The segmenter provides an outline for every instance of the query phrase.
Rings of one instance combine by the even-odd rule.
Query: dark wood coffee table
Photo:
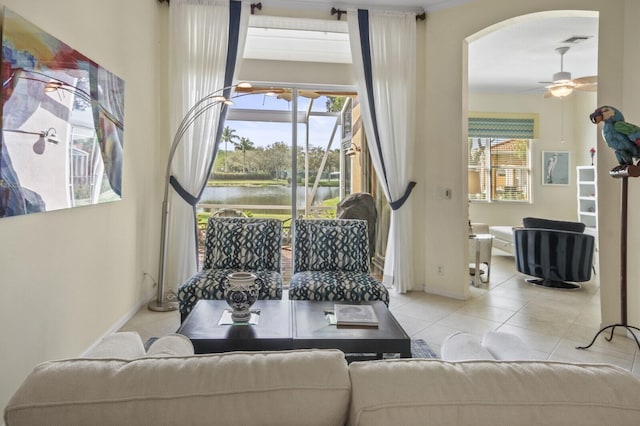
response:
[[[346,354],[375,354],[380,357],[385,353],[397,353],[404,358],[411,358],[410,339],[383,302],[365,302],[373,306],[379,321],[378,327],[339,327],[329,324],[324,313],[332,311],[335,303],[357,304],[353,302],[292,301],[286,300],[258,300],[251,309],[260,309],[260,319],[256,325],[244,325],[218,324],[225,309],[230,309],[225,300],[200,300],[177,331],[191,340],[197,354],[235,351],[252,351],[306,349],[310,348],[342,350]]]
[[[260,309],[260,318],[257,325],[218,325],[225,308],[229,309],[227,302],[223,300],[199,300],[177,331],[190,339],[194,346],[196,354],[235,351],[245,351],[285,350],[292,348],[291,309],[289,300],[259,300],[252,306],[252,310]]]
[[[385,353],[397,353],[404,358],[411,358],[410,338],[402,328],[383,302],[362,302],[373,306],[379,322],[378,327],[339,327],[328,323],[325,313],[333,310],[335,303],[352,304],[359,304],[355,302],[303,301],[293,300],[292,304],[293,334],[293,345],[294,349],[309,348],[315,348],[326,349],[330,348],[339,349],[348,354],[378,354],[378,358]]]

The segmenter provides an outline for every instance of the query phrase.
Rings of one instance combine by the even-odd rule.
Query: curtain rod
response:
[[[262,8],[262,3],[260,2],[256,3],[251,3],[251,13],[253,16],[255,9],[261,10]],[[167,5],[170,5],[170,0],[157,0],[161,3],[167,2]]]
[[[342,15],[346,15],[348,11],[339,9],[332,7],[331,10],[331,15],[337,15],[337,20],[341,20]],[[424,21],[426,18],[426,12],[424,12],[420,14],[416,14],[416,20]]]

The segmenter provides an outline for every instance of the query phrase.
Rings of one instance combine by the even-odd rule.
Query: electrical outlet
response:
[[[437,271],[438,275],[443,276],[444,276],[444,266],[442,264],[438,264],[437,267]]]

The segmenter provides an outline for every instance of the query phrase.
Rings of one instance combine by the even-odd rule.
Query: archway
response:
[[[525,215],[586,222],[589,232],[597,233],[597,203],[595,191],[585,194],[594,199],[584,209],[588,215],[579,215],[581,205],[577,166],[591,166],[590,149],[596,146],[597,130],[585,117],[596,107],[597,93],[576,91],[564,98],[544,97],[553,75],[561,70],[571,72],[573,78],[589,75],[597,75],[598,12],[565,10],[534,13],[509,19],[488,27],[468,37],[465,41],[468,86],[467,101],[469,116],[506,117],[530,116],[535,118],[535,132],[527,149],[529,165],[519,172],[521,186],[509,185],[519,191],[528,191],[527,197],[498,198],[498,173],[503,173],[505,183],[516,167],[512,164],[487,165],[486,185],[483,189],[485,197],[476,197],[469,204],[469,220],[495,225],[518,226]],[[543,155],[556,152],[567,154],[567,181],[560,184],[551,184],[543,179]],[[563,57],[555,49],[559,47],[570,47]],[[467,132],[464,143],[473,148],[473,142],[469,142]],[[471,153],[466,164],[471,164]],[[528,181],[522,183],[523,177],[528,177]]]

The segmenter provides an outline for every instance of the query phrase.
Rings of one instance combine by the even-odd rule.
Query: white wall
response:
[[[427,126],[424,174],[426,202],[421,210],[428,225],[423,238],[428,242],[422,260],[425,266],[425,290],[462,298],[468,297],[468,281],[465,270],[465,257],[467,241],[466,154],[460,141],[464,140],[463,124],[466,120],[467,103],[465,39],[483,29],[516,16],[547,10],[590,10],[599,12],[599,52],[598,67],[599,81],[598,104],[609,104],[620,107],[631,121],[640,121],[640,103],[637,96],[639,84],[636,71],[639,60],[634,48],[640,35],[640,31],[635,23],[640,17],[640,4],[631,0],[541,0],[534,2],[526,0],[479,0],[468,4],[435,12],[429,16],[426,34],[426,91],[424,117]],[[620,199],[618,182],[608,176],[608,170],[616,164],[612,151],[606,147],[598,135],[598,160],[600,248],[600,274],[602,305],[602,319],[605,324],[619,319],[619,211]],[[640,321],[640,284],[639,263],[630,264],[629,274],[630,280],[629,323]],[[630,218],[640,207],[640,182],[630,182]],[[640,237],[630,232],[629,253],[637,253],[640,248]],[[437,197],[442,186],[453,187],[453,200],[447,200]],[[446,275],[440,276],[437,272],[438,265],[444,265]]]
[[[2,4],[89,57],[125,80],[125,111],[123,199],[118,202],[1,219],[0,224],[0,286],[2,298],[0,313],[0,360],[0,407],[4,407],[16,388],[37,363],[52,359],[78,356],[118,322],[136,310],[152,292],[150,279],[143,279],[143,270],[156,276],[160,210],[160,187],[161,171],[167,149],[158,149],[169,144],[161,126],[158,92],[164,91],[159,53],[162,21],[166,20],[167,6],[151,0],[138,1],[120,0],[57,0],[54,4],[47,0],[3,0]]]
[[[490,225],[506,225],[519,226],[523,217],[532,216],[561,220],[577,220],[576,181],[576,165],[590,165],[588,151],[590,147],[595,146],[597,138],[597,127],[590,122],[588,116],[596,107],[596,93],[576,92],[564,100],[543,98],[542,94],[510,95],[483,94],[473,93],[469,94],[469,110],[475,112],[532,113],[538,114],[539,124],[539,136],[531,145],[531,162],[532,172],[531,176],[532,192],[531,203],[509,202],[472,202],[469,207],[469,216],[472,221],[486,223]],[[542,151],[568,151],[570,155],[570,180],[568,186],[556,186],[542,185]]]

